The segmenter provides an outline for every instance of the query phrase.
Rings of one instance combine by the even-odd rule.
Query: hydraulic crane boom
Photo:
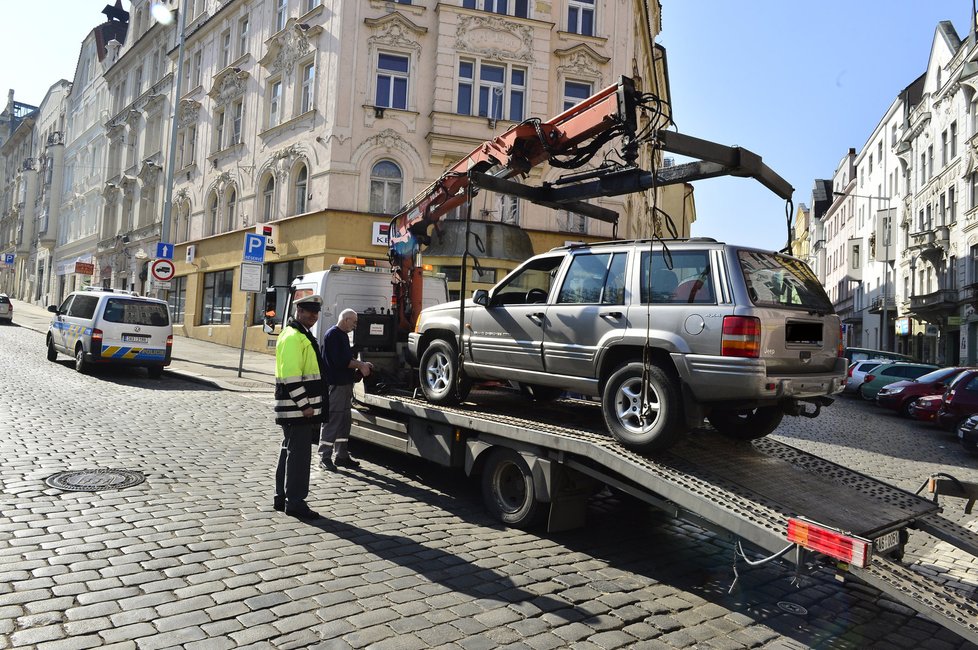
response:
[[[761,157],[741,148],[724,146],[659,128],[661,117],[655,115],[644,133],[639,131],[638,110],[649,110],[659,99],[638,94],[632,80],[623,76],[620,80],[546,122],[532,118],[485,142],[454,164],[393,217],[389,232],[389,257],[394,288],[392,300],[401,332],[412,331],[416,317],[415,307],[422,304],[421,268],[415,261],[420,252],[430,241],[429,229],[449,212],[465,203],[474,188],[485,188],[495,192],[517,196],[542,205],[570,210],[603,221],[616,222],[618,215],[613,211],[583,202],[588,198],[625,194],[659,186],[725,175],[753,177],[788,201],[794,188],[760,161]],[[543,161],[564,169],[576,169],[587,163],[605,144],[618,139],[621,164],[605,165],[541,187],[531,187],[510,179],[527,173]],[[642,144],[702,160],[653,172],[637,168],[638,148]]]

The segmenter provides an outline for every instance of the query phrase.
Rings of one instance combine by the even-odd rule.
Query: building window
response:
[[[516,225],[520,225],[520,203],[517,197],[505,195],[499,195],[497,204],[500,216],[500,221],[505,224]]]
[[[528,0],[462,0],[462,6],[466,8],[475,9],[500,14],[528,18]]]
[[[226,324],[230,323],[231,309],[231,300],[233,289],[233,270],[227,270],[209,273],[205,273],[202,295],[201,325]]]
[[[563,110],[566,110],[580,103],[592,95],[592,87],[590,83],[579,82],[575,81],[565,81],[564,88]]]
[[[307,196],[308,174],[306,166],[302,165],[297,169],[296,178],[294,186],[294,198],[295,214],[302,214],[306,212],[307,204]]]
[[[524,116],[526,91],[526,70],[522,68],[462,60],[459,65],[457,112],[463,115],[471,115],[473,108],[473,90],[475,86],[475,75],[478,74],[478,102],[477,115],[494,119],[507,119],[513,121],[521,121]]]
[[[269,174],[262,186],[262,206],[261,213],[263,222],[270,221],[274,215],[274,200],[275,182],[273,174]]]
[[[213,235],[217,233],[218,203],[218,198],[216,193],[212,192],[206,204],[206,211],[205,236]]]
[[[228,66],[232,59],[232,37],[231,30],[227,28],[221,35],[221,67],[223,68]]]
[[[180,169],[194,163],[196,134],[197,128],[195,124],[191,124],[180,129],[178,133],[178,138],[177,143],[178,147],[176,161],[177,168]]]
[[[197,49],[192,58],[192,79],[193,83],[192,88],[195,88],[201,85],[202,65],[202,51]]]
[[[314,64],[310,63],[302,67],[301,72],[301,77],[300,94],[298,104],[300,109],[299,114],[303,114],[309,111],[313,108],[313,95],[315,75],[315,69]]]
[[[978,284],[978,245],[974,245],[970,247],[970,280],[972,284]]]
[[[472,92],[474,84],[474,73],[475,63],[471,61],[463,61],[459,62],[457,113],[461,115],[471,115],[472,109]]]
[[[949,223],[952,225],[956,223],[956,200],[955,189],[954,187],[950,187],[947,194],[948,198],[949,218]]]
[[[288,7],[288,0],[277,0],[275,8],[275,31],[281,31],[284,27],[287,19]]]
[[[243,110],[243,100],[239,99],[234,102],[231,109],[232,113],[232,119],[229,146],[240,143],[242,134]]]
[[[568,22],[567,31],[573,33],[584,35],[594,35],[594,22],[595,4],[594,0],[568,0]]]
[[[248,53],[248,42],[250,22],[248,16],[245,16],[240,19],[238,26],[238,50],[237,54],[239,58],[247,53]]]
[[[183,276],[172,279],[171,289],[167,293],[167,302],[169,306],[171,317],[173,323],[183,323],[185,316],[186,293],[187,287],[187,276]]]
[[[402,172],[398,165],[391,161],[385,160],[375,164],[371,171],[369,203],[369,211],[374,213],[395,214],[401,204]]]
[[[282,92],[282,81],[278,80],[271,82],[269,91],[268,126],[270,128],[276,126],[280,123]]]
[[[236,225],[235,217],[236,193],[233,187],[227,191],[225,206],[225,226],[224,231],[228,232],[235,229]]]
[[[317,7],[321,4],[322,0],[305,0],[304,5],[304,12],[308,12]]]
[[[375,105],[379,107],[393,108],[407,110],[409,58],[405,56],[381,53],[378,59],[378,66],[376,96]]]

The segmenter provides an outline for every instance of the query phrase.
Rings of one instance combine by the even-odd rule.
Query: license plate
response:
[[[874,540],[874,548],[876,552],[884,553],[898,546],[900,538],[899,535],[899,530],[895,530],[889,532]]]
[[[123,334],[121,339],[125,342],[144,343],[149,341],[151,337],[143,335]]]

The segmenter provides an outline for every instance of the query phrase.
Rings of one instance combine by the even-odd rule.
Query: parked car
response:
[[[923,364],[900,362],[888,362],[880,365],[864,377],[864,382],[860,385],[859,392],[860,396],[869,401],[875,401],[878,391],[888,384],[908,379],[915,379],[940,367],[932,364]]]
[[[978,369],[973,369],[964,372],[957,376],[944,393],[942,405],[937,417],[937,421],[941,427],[949,431],[956,431],[959,425],[967,418],[973,414],[978,413]]]
[[[460,327],[460,304],[455,302],[422,309],[415,332],[409,334],[409,352],[419,367],[419,383],[428,402],[447,405],[463,400],[474,380],[517,381],[536,399],[554,399],[565,390],[600,398],[606,427],[622,445],[647,452],[666,448],[706,417],[720,433],[742,439],[758,438],[775,430],[784,415],[814,414],[844,388],[847,365],[842,355],[840,320],[818,279],[804,261],[782,254],[697,238],[685,241],[625,241],[561,247],[530,258],[488,291],[479,289],[464,306],[464,327]],[[462,361],[455,343],[460,332],[463,336]]]
[[[857,361],[872,359],[880,359],[890,361],[900,361],[913,362],[914,360],[911,356],[894,352],[858,347],[845,347],[843,354],[849,363]]]
[[[978,415],[973,415],[964,420],[958,428],[957,435],[960,443],[965,450],[974,455],[978,455]]]
[[[965,367],[947,367],[922,375],[916,379],[911,379],[894,382],[885,386],[879,390],[876,400],[879,405],[895,411],[903,417],[909,416],[909,409],[911,402],[919,397],[930,395],[943,395],[947,387],[957,375],[969,369]]]
[[[844,394],[853,395],[857,395],[859,388],[865,380],[865,376],[880,365],[887,362],[882,359],[867,359],[863,360],[855,361],[849,365],[847,372],[847,381],[843,391]]]
[[[910,405],[908,411],[909,416],[916,420],[924,422],[936,422],[938,412],[942,404],[943,395],[930,395],[914,399]]]
[[[6,294],[0,294],[0,320],[6,321],[6,324],[12,324],[13,320],[13,305]]]

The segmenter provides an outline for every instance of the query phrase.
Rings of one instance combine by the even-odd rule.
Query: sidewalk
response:
[[[275,381],[275,355],[245,350],[240,378],[238,372],[241,355],[240,349],[182,336],[175,332],[171,363],[166,372],[188,380],[206,384],[225,390],[240,392],[273,393]],[[20,300],[11,299],[14,309],[14,325],[46,333],[52,316],[46,309]]]

